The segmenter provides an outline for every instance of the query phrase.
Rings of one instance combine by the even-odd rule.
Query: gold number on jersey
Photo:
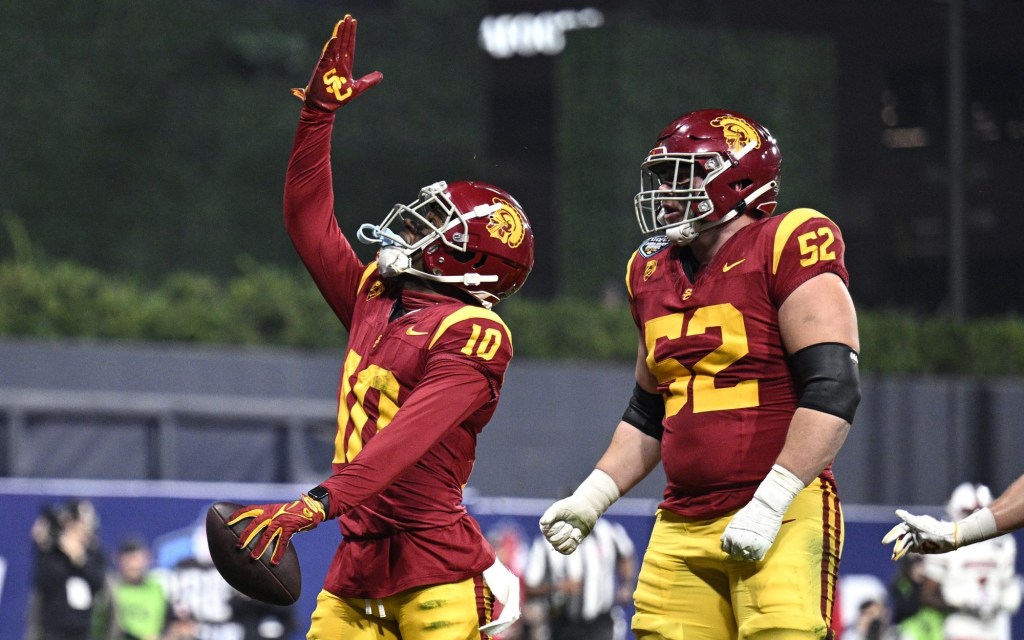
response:
[[[362,431],[369,419],[364,406],[367,391],[372,388],[379,390],[377,431],[382,430],[391,422],[398,410],[399,383],[392,372],[377,365],[372,365],[356,373],[363,357],[351,349],[345,359],[338,415],[338,429],[335,442],[335,463],[351,462],[364,446]],[[351,421],[353,428],[346,443],[344,438],[346,426]],[[350,395],[354,396],[355,402],[349,408],[348,399]],[[355,373],[356,383],[353,387],[349,381]]]
[[[669,383],[669,395],[666,401],[666,416],[675,415],[688,401],[687,388],[692,377],[693,383],[693,413],[753,407],[759,405],[758,380],[744,380],[731,387],[716,387],[715,376],[750,352],[742,313],[731,304],[726,303],[697,309],[687,323],[684,314],[672,314],[653,319],[646,323],[644,332],[647,349],[647,365],[660,384]],[[670,358],[654,361],[655,346],[660,339],[675,340],[682,336],[684,323],[686,336],[704,335],[710,327],[719,327],[723,343],[695,363],[692,374],[678,359]]]
[[[804,267],[810,266],[820,261],[835,260],[837,255],[831,248],[835,240],[832,230],[828,227],[823,226],[814,231],[801,234],[798,238],[801,256],[800,265]],[[821,243],[813,244],[818,238],[825,238]]]
[[[676,414],[686,403],[688,399],[688,385],[691,374],[685,366],[674,358],[668,358],[658,361],[654,360],[655,345],[659,339],[674,340],[681,336],[684,319],[684,313],[665,315],[651,320],[646,323],[644,332],[647,349],[647,364],[650,371],[657,379],[660,384],[670,380],[669,393],[666,402],[666,415],[671,416]]]
[[[484,360],[489,360],[493,359],[501,345],[502,337],[500,332],[496,329],[488,327],[485,331],[479,324],[472,324],[472,333],[465,346],[461,349],[461,353],[468,355],[475,355]],[[481,340],[481,333],[484,334]]]

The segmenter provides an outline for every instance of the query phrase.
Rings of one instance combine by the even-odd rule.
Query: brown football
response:
[[[254,599],[273,605],[290,605],[297,601],[301,592],[301,572],[298,556],[293,545],[289,545],[280,563],[271,567],[270,560],[272,544],[257,561],[250,558],[250,548],[238,549],[239,535],[246,527],[248,519],[229,527],[227,523],[230,515],[245,505],[222,501],[214,504],[208,510],[206,520],[206,534],[213,563],[226,582],[239,592]]]

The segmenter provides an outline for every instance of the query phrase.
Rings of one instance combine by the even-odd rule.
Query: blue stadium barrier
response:
[[[126,537],[137,537],[152,544],[158,565],[169,566],[193,552],[192,536],[202,531],[207,506],[218,500],[248,503],[287,501],[295,498],[306,485],[74,480],[0,479],[0,510],[4,529],[0,539],[0,640],[23,640],[32,571],[32,545],[29,535],[31,524],[44,506],[74,498],[88,498],[94,503],[101,518],[100,537],[110,555]],[[871,576],[877,582],[887,583],[897,570],[879,539],[895,523],[892,507],[845,506],[847,535],[840,576]],[[476,496],[469,490],[466,502],[487,535],[497,539],[510,536],[527,546],[538,533],[537,520],[550,501],[546,499],[496,498]],[[316,596],[339,538],[338,529],[329,522],[315,530],[297,535],[294,540],[303,568],[303,590],[300,600],[292,607],[296,628],[287,640],[303,639]],[[656,501],[624,498],[614,505],[606,516],[624,525],[641,554],[650,533]],[[1024,637],[1024,616],[1019,614],[1013,618],[1014,637]],[[917,510],[935,512],[934,506]],[[1023,561],[1018,557],[1019,573]]]

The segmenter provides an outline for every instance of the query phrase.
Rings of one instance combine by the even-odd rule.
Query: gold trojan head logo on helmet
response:
[[[514,207],[504,200],[495,199],[494,204],[498,207],[491,215],[486,227],[490,236],[495,238],[512,248],[518,247],[523,241],[525,237],[525,229],[522,217]]]
[[[738,152],[750,143],[754,142],[754,148],[760,148],[761,140],[755,128],[749,123],[741,118],[731,115],[722,115],[713,119],[710,124],[715,127],[722,128],[729,149],[733,152]]]

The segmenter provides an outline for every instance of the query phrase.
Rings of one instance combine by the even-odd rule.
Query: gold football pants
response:
[[[306,640],[479,640],[483,637],[478,628],[491,621],[493,596],[480,576],[457,583],[436,585],[413,589],[381,599],[341,598],[323,590],[319,593]]]
[[[688,519],[667,511],[659,511],[639,576],[634,598],[637,611],[631,625],[637,640],[806,640],[828,638],[844,532],[842,513],[833,486],[817,480],[798,495],[783,518],[781,529],[764,559],[758,562],[730,560],[722,550],[720,539],[733,514],[709,520]]]

